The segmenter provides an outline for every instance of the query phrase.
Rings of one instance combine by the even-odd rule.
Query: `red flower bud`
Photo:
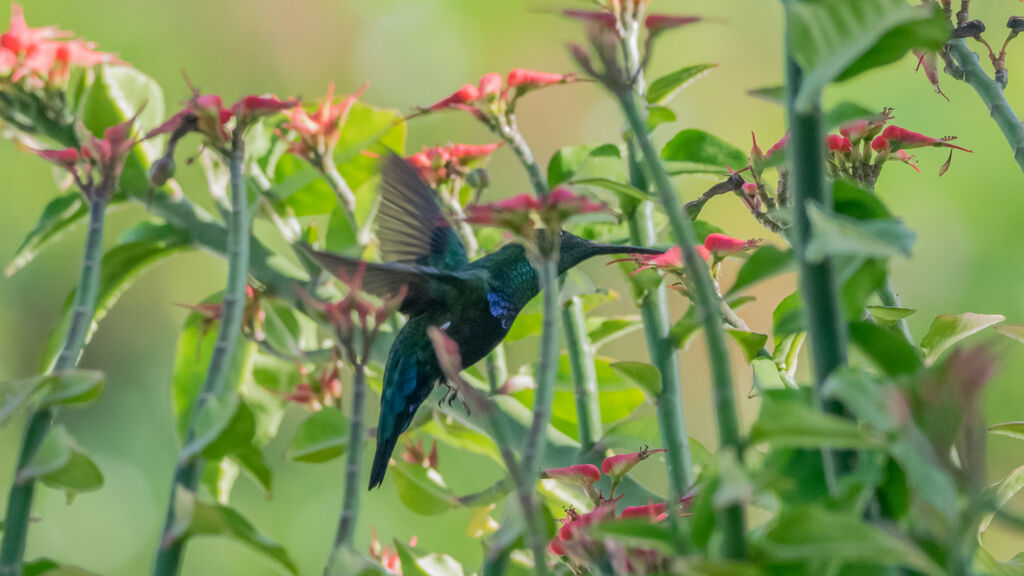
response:
[[[759,240],[742,240],[719,233],[713,233],[706,236],[703,246],[711,253],[721,257],[739,253],[749,249],[757,247]]]
[[[829,134],[826,139],[828,147],[830,151],[844,154],[852,152],[852,146],[850,140],[843,136],[838,134]]]
[[[477,86],[470,84],[466,84],[450,96],[428,107],[427,109],[433,111],[455,107],[462,105],[469,104],[479,99],[481,95],[481,91]]]
[[[580,464],[567,467],[546,470],[542,472],[542,477],[582,486],[588,486],[600,480],[601,474],[597,467],[591,464]]]
[[[67,170],[72,170],[82,157],[76,148],[68,148],[61,150],[52,150],[28,149],[33,153],[42,158]]]
[[[557,556],[567,556],[567,553],[558,538],[554,538],[549,542],[548,549],[551,553]]]
[[[878,135],[871,142],[871,149],[877,152],[880,152],[884,150],[888,150],[890,145],[888,139],[882,135]]]
[[[478,87],[479,97],[496,97],[500,96],[502,90],[503,80],[502,76],[497,73],[487,73],[480,79]]]
[[[664,449],[649,450],[646,446],[644,449],[638,452],[626,454],[611,456],[605,459],[602,463],[601,470],[605,474],[614,478],[620,478],[630,471],[635,465],[651,456],[652,454],[668,452]]]
[[[633,276],[646,269],[655,268],[663,270],[677,270],[682,268],[684,264],[681,247],[674,246],[660,255],[653,255],[639,254],[626,258],[612,260],[609,264],[631,260],[640,266],[629,275]]]
[[[765,159],[770,159],[776,154],[784,152],[786,146],[788,142],[789,132],[787,131],[785,135],[771,147],[768,150],[765,155]]]
[[[518,88],[517,95],[521,95],[527,91],[552,85],[572,82],[576,80],[576,73],[565,74],[549,73],[523,69],[514,69],[507,75],[507,86],[506,90],[513,88]]]
[[[898,161],[906,164],[919,173],[922,172],[921,171],[914,161],[916,157],[901,149],[890,156],[890,160]]]
[[[284,110],[297,106],[299,102],[290,99],[283,101],[274,96],[265,97],[261,96],[250,95],[242,98],[231,107],[231,112],[240,122],[247,123],[251,122],[259,118],[272,115]]]
[[[933,138],[914,132],[908,130],[898,126],[892,125],[886,127],[882,132],[881,137],[887,140],[889,146],[892,150],[917,148],[922,147],[945,147],[960,150],[966,152],[972,152],[971,150],[955,145],[948,142],[956,137],[946,137],[938,139]],[[872,149],[876,145],[872,142]]]
[[[664,503],[652,503],[642,506],[633,506],[624,508],[620,514],[619,519],[640,518],[646,518],[653,522],[658,522],[665,519],[668,515],[666,512],[667,505]]]

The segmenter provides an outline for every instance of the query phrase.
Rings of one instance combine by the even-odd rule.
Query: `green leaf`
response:
[[[890,326],[901,320],[906,318],[916,313],[916,309],[912,308],[904,307],[876,306],[866,306],[867,310],[876,321],[887,326]]]
[[[89,404],[99,397],[103,388],[105,377],[102,372],[94,370],[71,369],[52,373],[44,377],[41,387],[43,393],[38,404],[43,407],[62,405],[68,406]]]
[[[588,337],[595,351],[608,342],[626,335],[640,329],[643,325],[639,316],[635,315],[606,318],[600,318],[596,327],[591,328],[589,321],[588,324]]]
[[[287,457],[292,460],[301,462],[316,463],[325,462],[341,456],[347,449],[349,441],[348,436],[349,421],[339,409],[327,407],[312,414],[298,426],[287,452]]]
[[[99,490],[104,484],[104,476],[98,467],[92,460],[82,453],[73,449],[66,464],[58,469],[41,477],[41,481],[51,488],[66,491],[69,503],[77,494]]]
[[[1015,421],[996,424],[988,428],[989,432],[996,435],[1006,436],[1018,439],[1024,440],[1024,421]]]
[[[436,553],[431,553],[418,558],[409,547],[395,539],[394,545],[401,562],[403,576],[464,576],[464,571],[461,565],[450,556]]]
[[[495,442],[486,434],[447,414],[436,412],[431,420],[424,425],[421,429],[423,433],[428,434],[441,442],[458,450],[482,455],[488,457],[500,466],[504,467],[505,463]]]
[[[855,103],[847,102],[840,102],[827,111],[824,115],[823,119],[824,129],[827,131],[832,130],[850,121],[873,116],[877,113]]]
[[[962,340],[987,328],[1000,323],[1006,318],[1001,315],[965,313],[959,315],[945,314],[937,316],[933,321],[928,332],[921,342],[921,348],[925,352],[927,365],[934,363],[944,351]]]
[[[805,312],[803,306],[802,298],[800,292],[794,292],[785,298],[778,304],[773,312],[773,329],[772,333],[777,345],[781,338],[793,334],[804,332],[806,328]]]
[[[543,315],[539,313],[520,313],[516,318],[505,339],[510,342],[520,340],[527,337],[537,335],[541,333],[542,327]]]
[[[371,156],[382,156],[391,152],[401,155],[405,153],[408,126],[400,110],[380,108],[356,101],[350,110],[334,152],[334,159],[338,170],[353,191],[360,189],[373,177],[379,173],[379,161]]]
[[[621,158],[621,153],[617,145],[610,144],[602,145],[583,145],[571,146],[560,149],[554,154],[549,162],[547,170],[547,178],[549,187],[553,187],[571,180],[575,174],[581,171],[593,160],[604,158],[612,158],[617,159]]]
[[[763,357],[759,356],[752,359],[750,363],[752,370],[754,387],[758,392],[763,393],[768,390],[775,390],[789,388],[783,376],[780,368],[771,357]]]
[[[774,104],[781,106],[785,106],[786,98],[786,90],[785,86],[770,86],[761,88],[749,90],[747,94],[755,98]]]
[[[24,566],[23,576],[100,576],[95,573],[72,565],[61,564],[49,558],[38,558],[34,560],[26,562]]]
[[[862,221],[836,214],[825,212],[817,203],[810,203],[807,208],[812,230],[812,237],[806,251],[806,258],[812,262],[820,262],[829,256],[855,256],[869,258],[887,258],[900,255],[909,256],[915,237],[915,233],[898,220],[882,220]]]
[[[912,375],[922,368],[922,363],[917,348],[906,340],[902,334],[898,334],[890,329],[868,321],[850,322],[849,328],[851,341],[863,352],[880,368],[891,376]]]
[[[370,234],[377,214],[380,198],[378,187],[380,178],[373,176],[354,192],[356,199],[355,219],[356,229],[353,229],[345,208],[338,203],[331,213],[326,239],[326,248],[330,251],[347,255],[357,258],[363,257],[364,246],[359,246],[359,238]]]
[[[717,64],[700,64],[682,68],[656,79],[648,87],[646,98],[649,104],[663,104],[671,100],[681,91],[697,80],[701,78],[717,67]]]
[[[88,338],[92,337],[100,322],[121,296],[146,269],[173,254],[188,249],[191,245],[186,234],[167,224],[158,225],[143,221],[127,233],[127,241],[113,247],[103,256],[95,312]],[[59,323],[49,336],[43,358],[44,368],[50,368],[58,355],[69,327],[74,293],[74,289],[66,298]]]
[[[736,341],[740,346],[744,353],[745,358],[749,363],[755,359],[763,349],[768,340],[767,335],[740,330],[729,329],[728,332]]]
[[[685,129],[676,134],[661,150],[661,158],[668,161],[681,162],[706,168],[711,171],[718,172],[724,171],[728,166],[737,169],[747,166],[747,154],[716,136],[698,129]]]
[[[864,189],[857,185],[846,180],[837,180],[833,185],[833,208],[835,213],[859,220],[868,220],[889,219],[894,218],[892,214],[877,195]]]
[[[768,397],[764,402],[757,420],[752,426],[749,438],[752,444],[767,443],[777,446],[851,448],[867,448],[877,445],[855,423],[817,410],[799,401],[775,399]]]
[[[55,472],[67,465],[71,458],[72,453],[76,445],[74,440],[63,425],[55,425],[45,435],[36,452],[27,464],[17,472],[15,483],[20,484],[38,479]]]
[[[462,506],[458,499],[444,482],[439,471],[403,461],[397,461],[389,467],[400,501],[411,511],[420,515],[436,515]]]
[[[134,128],[136,134],[143,134],[161,124],[165,119],[163,91],[158,83],[135,68],[124,66],[102,66],[84,95],[79,106],[80,117],[85,127],[98,137],[102,137],[105,129],[128,120],[139,112]],[[142,191],[150,189],[148,170],[153,161],[162,154],[162,145],[158,138],[142,142],[134,148],[127,158],[120,182],[121,190]]]
[[[203,460],[202,467],[200,485],[206,488],[218,504],[226,505],[230,504],[230,496],[241,471],[237,463],[227,457],[216,460]]]
[[[598,355],[594,359],[595,374],[602,390],[609,391],[627,389],[631,387],[629,381],[622,376],[612,366],[613,359]],[[556,389],[571,390],[575,389],[574,381],[572,377],[571,364],[567,353],[562,353],[559,358],[559,363],[556,384]]]
[[[803,506],[783,511],[773,525],[765,532],[763,544],[765,553],[772,559],[782,562],[810,562],[831,563],[835,562],[861,564],[905,566],[930,575],[941,576],[945,573],[931,558],[912,543],[893,533],[865,522],[858,516],[831,511],[819,507]]]
[[[913,48],[935,51],[949,38],[949,27],[937,7],[913,7],[904,0],[859,0],[855,3],[844,0],[818,0],[811,2],[792,2],[786,4],[789,34],[790,52],[804,73],[796,101],[797,111],[808,112],[816,102],[821,91],[834,80],[849,78],[873,68],[894,62]]]
[[[221,394],[208,398],[191,421],[191,429],[194,433],[190,441],[182,447],[179,457],[180,462],[185,462],[204,452],[222,438],[232,435],[231,425],[237,421],[235,417],[240,409],[241,402],[237,393],[233,390],[225,390]]]
[[[243,544],[267,557],[289,573],[298,576],[298,568],[282,546],[273,542],[265,536],[257,532],[253,525],[238,512],[231,507],[195,502],[190,523],[184,536],[188,537],[205,535],[210,536],[224,536]]]
[[[1024,326],[1020,325],[1003,324],[996,327],[995,331],[1007,337],[1022,343],[1024,343]]]
[[[205,459],[216,460],[252,446],[256,428],[256,421],[254,413],[240,397],[226,426],[209,444],[202,449],[202,454]],[[202,433],[197,425],[197,434]]]
[[[88,213],[88,207],[81,193],[74,191],[56,197],[47,204],[34,227],[28,234],[16,251],[4,272],[7,277],[11,277],[35,258],[41,250],[56,240],[66,231],[85,218]]]
[[[1005,504],[1024,488],[1024,465],[1015,469],[1006,477],[985,491],[992,498],[994,505],[994,511],[983,518],[979,525],[978,531],[979,535],[985,531],[998,510],[1002,508]]]
[[[781,250],[773,246],[767,245],[756,249],[740,268],[733,284],[727,294],[734,294],[776,275],[783,273],[790,269],[793,263],[793,250]]]
[[[845,367],[830,374],[822,388],[822,397],[840,400],[854,416],[880,431],[887,433],[897,430],[899,426],[886,406],[886,394],[896,391],[880,377],[857,368]]]
[[[648,109],[648,114],[646,122],[646,130],[649,134],[654,132],[659,126],[676,121],[677,117],[674,111],[664,106],[650,106]]]
[[[619,543],[630,548],[653,549],[670,556],[677,553],[676,539],[667,525],[654,523],[647,519],[627,519],[610,522],[602,522],[588,526],[587,533],[597,538],[610,538]]]
[[[662,386],[660,373],[657,368],[649,364],[638,362],[616,362],[609,365],[616,371],[628,378],[643,388],[652,399],[657,399],[660,395]]]
[[[273,490],[273,480],[272,471],[262,451],[254,445],[249,445],[239,450],[236,450],[229,458],[239,465],[251,478],[257,482],[267,495],[268,499],[272,496]]]
[[[641,190],[629,185],[606,178],[581,178],[568,181],[572,185],[584,185],[595,186],[613,192],[617,195],[640,200],[646,200],[650,198],[650,195]]]

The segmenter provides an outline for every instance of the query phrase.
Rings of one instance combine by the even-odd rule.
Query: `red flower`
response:
[[[614,518],[617,502],[617,500],[603,501],[593,511],[584,514],[580,514],[570,511],[569,515],[564,523],[560,528],[558,532],[558,539],[564,541],[569,541],[580,535],[580,532],[589,526]]]
[[[260,118],[273,115],[284,110],[297,107],[298,101],[290,99],[283,102],[275,96],[264,96],[250,95],[244,97],[231,106],[231,113],[237,120],[240,124],[248,124]]]
[[[719,258],[739,253],[749,249],[757,247],[759,240],[742,240],[719,233],[711,233],[705,239],[703,245],[706,250]]]
[[[186,104],[185,108],[148,133],[146,137],[150,138],[167,133],[176,133],[180,130],[197,131],[216,141],[227,141],[230,137],[224,126],[231,118],[231,112],[223,108],[223,101],[219,96],[210,94],[204,95],[196,93]],[[194,128],[191,123],[195,123]]]
[[[503,79],[501,75],[497,73],[488,73],[482,76],[478,84],[478,98],[493,97],[499,97],[502,91]]]
[[[620,514],[619,519],[642,518],[646,518],[654,522],[659,522],[669,517],[666,511],[667,505],[664,503],[651,503],[643,506],[633,506],[624,508]]]
[[[674,246],[660,255],[649,255],[637,254],[627,258],[613,260],[607,264],[633,260],[639,267],[630,274],[631,277],[644,270],[655,268],[665,270],[674,270],[681,269],[684,264],[681,247]]]
[[[531,90],[553,85],[572,82],[576,80],[576,73],[562,74],[542,72],[524,69],[514,69],[507,75],[506,88],[506,92],[512,88],[517,88],[516,96],[521,95]]]
[[[551,191],[545,201],[543,209],[545,222],[552,223],[563,221],[573,214],[579,214],[605,211],[608,207],[602,203],[594,202],[585,196],[575,194],[566,187],[558,187]]]
[[[466,84],[450,96],[428,107],[427,109],[433,111],[469,104],[479,99],[481,95],[481,91],[476,85]]]
[[[72,170],[81,158],[79,150],[75,148],[68,148],[61,150],[50,150],[30,149],[34,154],[67,170]]]
[[[86,136],[80,149],[69,148],[62,150],[31,150],[38,156],[59,166],[70,173],[81,190],[90,200],[100,197],[109,198],[115,191],[128,154],[138,141],[131,136],[136,116],[126,121],[107,128],[101,140],[90,133]]]
[[[774,155],[785,151],[786,146],[788,142],[789,132],[787,131],[785,135],[771,147],[768,150],[765,154],[766,160],[771,159]]]
[[[101,64],[125,64],[114,55],[94,50],[97,45],[93,42],[88,42],[81,40],[71,40],[71,41],[55,44],[55,49],[53,55],[53,62],[50,67],[49,80],[53,82],[68,82],[71,66],[91,67]]]
[[[598,468],[591,464],[580,464],[567,467],[546,470],[542,472],[542,477],[553,479],[572,484],[576,484],[582,486],[589,486],[600,480],[601,474]]]
[[[877,151],[885,149],[893,150],[908,149],[924,147],[945,147],[959,150],[970,153],[971,150],[948,143],[956,137],[947,137],[936,139],[893,125],[885,128],[880,135],[872,141],[872,149]]]
[[[559,539],[557,537],[552,539],[549,543],[548,548],[549,552],[557,556],[567,556],[567,553]]]
[[[649,450],[646,446],[641,451],[633,453],[611,456],[605,459],[602,463],[601,469],[603,473],[614,478],[620,478],[630,471],[635,465],[651,456],[652,454],[668,452],[664,449]]]
[[[655,14],[651,14],[646,17],[644,24],[651,34],[658,33],[667,30],[695,23],[701,21],[702,17],[677,15]]]
[[[843,153],[843,154],[852,152],[852,146],[850,140],[843,136],[838,134],[829,134],[826,139],[828,147],[831,152]]]
[[[478,145],[460,144],[450,145],[449,150],[452,157],[466,163],[487,157],[504,144],[504,142],[498,142],[498,143]]]
[[[851,141],[851,144],[856,144],[863,140],[875,138],[874,137],[880,132],[887,122],[893,119],[892,108],[884,108],[880,114],[872,118],[863,118],[850,121],[840,126],[839,133]]]
[[[890,158],[892,160],[898,161],[906,164],[919,173],[922,172],[921,171],[914,161],[916,157],[901,149],[892,154]]]
[[[47,40],[71,36],[70,32],[62,31],[54,27],[28,28],[24,15],[23,9],[18,3],[11,3],[11,17],[9,30],[0,36],[0,46],[15,54],[24,53]]]
[[[369,85],[365,84],[355,92],[345,97],[340,102],[334,103],[334,84],[330,83],[326,95],[315,112],[311,114],[299,105],[282,111],[288,119],[281,127],[298,135],[299,141],[291,146],[289,151],[304,157],[311,158],[318,154],[322,158],[330,158],[339,138],[352,106]]]
[[[12,4],[11,8],[12,12],[10,29],[0,36],[0,74],[11,73],[11,80],[16,82],[26,77],[40,78],[50,83],[64,83],[69,79],[71,66],[91,67],[99,64],[110,63],[124,64],[113,55],[96,51],[94,43],[78,40],[59,42],[53,40],[68,37],[72,33],[59,30],[54,27],[28,28],[20,5]]]

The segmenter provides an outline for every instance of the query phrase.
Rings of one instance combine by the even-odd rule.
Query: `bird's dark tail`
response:
[[[389,463],[392,454],[397,444],[398,435],[394,435],[386,438],[378,438],[376,450],[371,470],[368,489],[371,490],[380,486],[383,482]]]

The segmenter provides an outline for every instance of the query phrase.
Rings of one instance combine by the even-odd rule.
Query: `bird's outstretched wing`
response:
[[[416,315],[432,307],[443,306],[454,291],[475,289],[476,276],[471,272],[451,272],[437,269],[427,266],[397,262],[371,263],[337,254],[319,251],[303,246],[302,251],[326,271],[346,282],[351,282],[361,273],[361,290],[382,297],[388,297],[399,293],[404,285],[408,289],[399,310],[404,314]]]
[[[440,270],[456,270],[468,264],[465,248],[457,234],[440,210],[434,193],[413,167],[398,155],[390,154],[383,158],[381,170],[382,179],[380,186],[381,201],[377,218],[382,257],[385,261],[413,265],[427,266]]]

